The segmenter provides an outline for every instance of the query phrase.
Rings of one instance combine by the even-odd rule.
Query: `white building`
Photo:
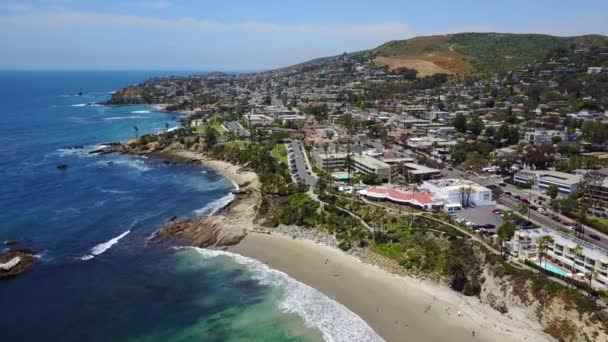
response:
[[[548,264],[543,263],[544,268],[556,273],[566,276],[570,276],[580,274],[586,275],[595,270],[597,274],[593,282],[594,287],[608,287],[608,250],[599,247],[577,238],[564,233],[545,228],[538,228],[536,229],[516,231],[514,237],[507,244],[512,254],[523,260],[527,259],[535,261],[539,260],[538,241],[544,236],[551,236],[554,242],[545,253]],[[576,254],[576,247],[580,246],[580,253]]]
[[[540,190],[547,190],[552,185],[556,185],[560,193],[567,195],[573,194],[579,187],[582,181],[581,176],[557,171],[545,170],[538,170],[534,171],[528,170],[524,170],[514,174],[514,181],[523,184],[530,182],[534,185],[537,185]]]
[[[562,131],[554,130],[536,130],[532,132],[525,132],[525,141],[529,143],[538,145],[545,144],[552,144],[552,139],[555,137],[559,137],[562,141],[566,139],[566,133]]]
[[[422,189],[425,189],[432,193],[436,198],[444,200],[446,203],[471,204],[478,206],[494,205],[495,203],[492,199],[492,191],[471,181],[459,179],[440,179],[434,180],[424,181],[421,186]],[[466,191],[470,188],[470,194]]]
[[[392,169],[391,165],[370,156],[363,154],[364,155],[351,154],[352,165],[352,169],[363,174],[376,174],[380,179],[382,181],[387,183],[391,181]],[[344,169],[346,168],[347,153],[330,154],[326,154],[321,152],[317,152],[314,158],[318,167],[329,170]]]
[[[264,126],[265,125],[272,125],[274,121],[271,117],[265,115],[257,114],[248,114],[244,116],[250,126],[255,126],[260,125]]]

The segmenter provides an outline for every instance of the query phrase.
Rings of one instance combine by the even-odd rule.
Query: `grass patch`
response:
[[[273,147],[272,152],[273,156],[275,157],[281,162],[287,165],[288,164],[287,155],[287,150],[285,144],[281,143],[280,143],[278,144],[277,144]]]
[[[586,221],[587,224],[594,228],[603,233],[608,234],[608,219],[604,218],[597,217],[591,216],[587,216]]]
[[[217,123],[210,126],[218,132],[218,133],[222,133],[226,131],[226,129],[220,124]],[[207,126],[205,125],[200,125],[202,126],[197,126],[193,127],[194,132],[200,134],[204,133],[205,130]]]

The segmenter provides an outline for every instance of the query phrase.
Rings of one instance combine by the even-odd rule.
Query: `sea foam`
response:
[[[107,121],[122,120],[133,119],[144,118],[141,116],[136,115],[134,116],[127,116],[113,117],[109,117],[102,119]],[[134,113],[136,112],[131,112]]]
[[[81,257],[80,259],[84,261],[92,259],[96,256],[101,254],[105,252],[120,241],[121,239],[130,233],[130,229],[117,236],[103,243],[97,245],[92,248],[91,249],[91,253],[87,255]]]
[[[70,105],[73,107],[82,107],[87,106],[87,103],[80,103],[82,104],[78,104]]]
[[[334,342],[369,341],[384,341],[365,321],[341,304],[333,300],[311,287],[292,278],[280,271],[272,269],[260,261],[225,251],[203,249],[194,247],[186,247],[197,251],[205,259],[221,256],[225,256],[246,267],[252,274],[252,278],[262,285],[269,286],[282,290],[283,298],[280,304],[280,309],[287,313],[293,313],[302,317],[307,325],[319,329],[322,333],[326,341]]]
[[[234,191],[238,191],[240,189],[237,183],[231,180],[235,189],[233,192],[231,192],[225,196],[209,203],[202,208],[194,211],[195,216],[209,216],[213,215],[218,211],[230,204],[235,198]]]
[[[233,201],[236,196],[231,192],[225,196],[209,203],[202,208],[195,210],[194,213],[197,216],[210,216],[214,214],[218,211],[225,207]]]
[[[147,114],[151,112],[148,110],[138,110],[136,111],[131,111],[132,114]]]

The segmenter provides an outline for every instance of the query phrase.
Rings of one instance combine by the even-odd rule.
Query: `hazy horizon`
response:
[[[424,2],[380,0],[373,3],[357,0],[289,2],[269,0],[262,4],[243,0],[228,0],[220,3],[189,0],[143,1],[92,0],[88,1],[66,0],[36,0],[10,1],[0,4],[0,34],[6,47],[0,57],[0,70],[193,70],[246,72],[261,71],[288,66],[316,58],[369,49],[391,40],[412,38],[416,36],[466,32],[489,32],[534,33],[568,36],[591,34],[608,34],[608,11],[601,0],[582,0],[574,5],[541,0],[532,3],[520,0],[503,3],[471,2],[475,4],[464,4],[443,0],[429,0]]]

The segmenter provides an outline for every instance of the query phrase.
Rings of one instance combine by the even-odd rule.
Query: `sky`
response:
[[[387,41],[425,35],[465,32],[492,32],[543,33],[564,36],[587,34],[608,34],[608,5],[605,0],[502,0],[429,0],[419,1],[370,0],[133,0],[0,0],[0,69],[139,69],[251,71],[287,66],[315,58],[373,48]]]

